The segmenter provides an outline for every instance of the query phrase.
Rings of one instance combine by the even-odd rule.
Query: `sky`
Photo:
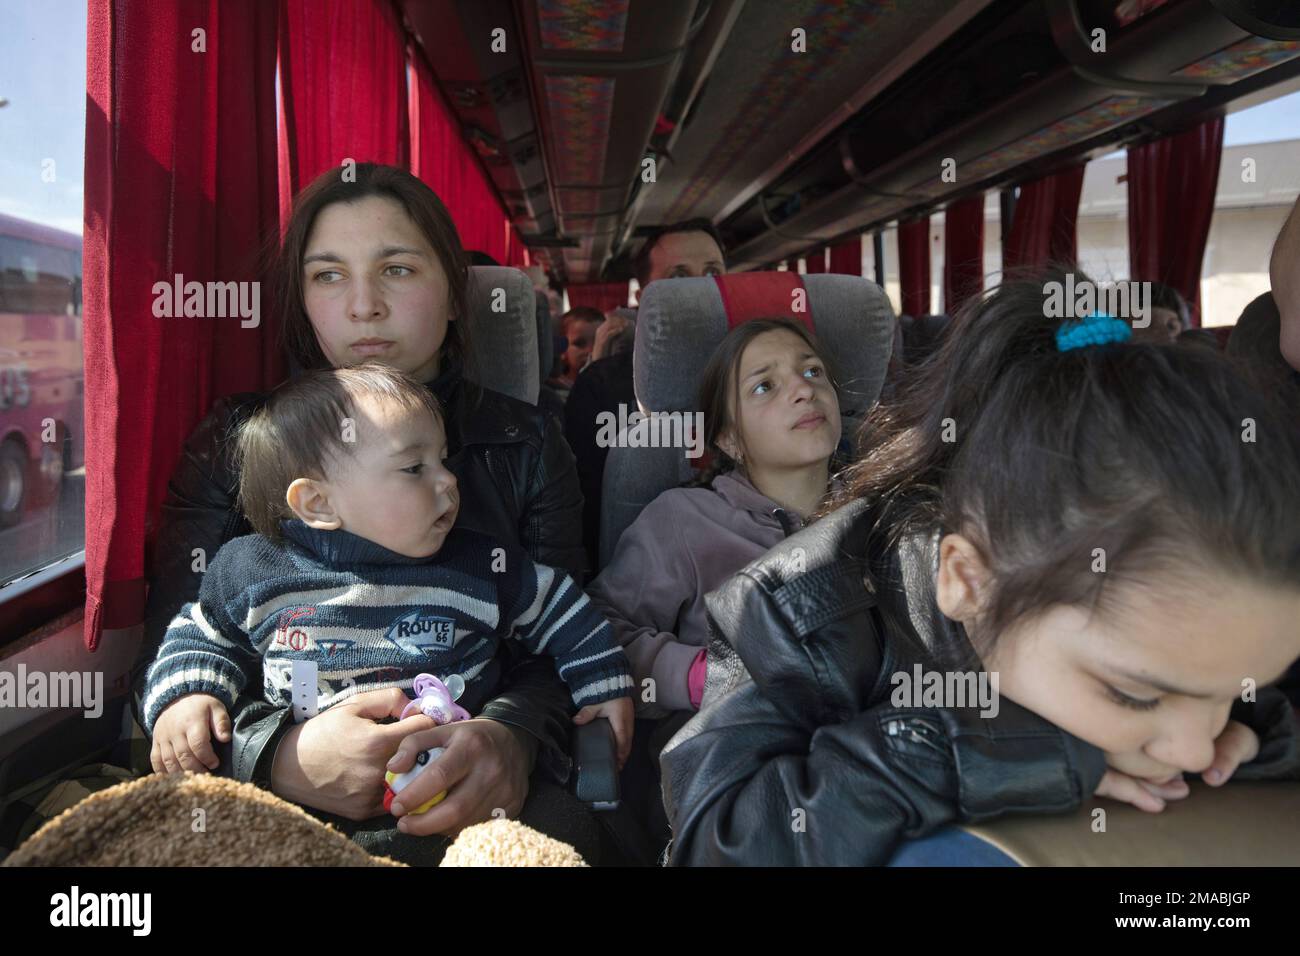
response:
[[[85,104],[86,0],[0,0],[0,96],[11,102],[0,110],[0,213],[39,222],[79,234],[82,228]],[[53,159],[53,182],[44,182],[41,175],[46,159]]]
[[[9,100],[9,105],[0,109],[0,213],[39,222],[80,234],[82,229],[84,125],[85,118],[86,0],[0,0],[0,96]],[[1300,138],[1300,92],[1227,116],[1224,146]],[[43,182],[42,171],[48,160],[53,159],[54,182]]]

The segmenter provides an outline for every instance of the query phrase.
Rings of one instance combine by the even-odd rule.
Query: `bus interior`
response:
[[[752,293],[751,311],[796,286],[821,302],[843,295],[844,327],[827,319],[824,336],[840,360],[869,379],[889,354],[927,354],[956,308],[1012,270],[1081,255],[1079,198],[1086,170],[1115,157],[1128,238],[1156,251],[1109,259],[1115,278],[1167,280],[1189,301],[1188,329],[1206,329],[1221,350],[1237,315],[1198,295],[1208,221],[1226,181],[1267,183],[1288,204],[1300,189],[1287,158],[1224,160],[1224,119],[1300,91],[1300,6],[1264,0],[213,0],[18,3],[28,21],[85,8],[84,139],[76,162],[41,144],[63,169],[85,168],[82,234],[0,204],[0,668],[22,692],[20,673],[96,673],[103,687],[95,718],[55,698],[0,707],[0,855],[10,853],[81,796],[149,773],[148,744],[130,703],[161,507],[188,437],[220,399],[270,389],[296,371],[277,346],[277,313],[268,293],[251,305],[232,295],[219,315],[188,319],[189,285],[266,283],[262,254],[289,222],[292,198],[323,170],[372,161],[407,168],[445,201],[466,248],[485,257],[470,272],[474,345],[486,385],[537,406],[572,344],[559,317],[577,306],[634,316],[644,337],[698,308],[691,278],[638,282],[641,248],[661,225],[704,219],[716,232],[735,297]],[[1155,828],[1116,804],[1109,817],[1127,840],[1091,841],[1081,817],[1019,817],[966,827],[1023,865],[1300,864],[1300,782],[1243,784],[1201,794]],[[589,582],[645,504],[695,470],[681,455],[653,475],[641,459],[606,465],[601,507],[584,512]],[[665,369],[635,368],[635,397],[645,411],[691,411],[696,386]],[[13,149],[26,84],[0,91],[0,153]],[[609,741],[589,735],[573,744],[596,767],[609,764]],[[636,834],[624,861],[658,863],[664,849]],[[877,380],[845,417],[856,425],[881,392]],[[1263,280],[1276,224],[1258,227]],[[510,304],[503,317],[486,303],[504,285]],[[24,170],[33,197],[44,187],[40,169]]]

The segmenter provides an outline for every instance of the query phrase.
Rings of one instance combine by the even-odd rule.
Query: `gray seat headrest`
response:
[[[854,426],[879,397],[893,348],[895,331],[894,313],[884,290],[865,278],[838,274],[747,273],[718,277],[670,279],[650,283],[641,293],[634,350],[634,386],[638,402],[651,412],[697,412],[698,390],[704,368],[732,325],[757,317],[807,315],[825,354],[840,376],[841,411],[845,419],[844,436],[851,438]],[[694,465],[681,448],[628,446],[621,436],[618,445],[610,449],[603,477],[600,540],[601,565],[609,562],[624,531],[653,498],[691,477]],[[807,311],[791,312],[796,302]]]
[[[731,326],[748,319],[766,316],[810,317],[812,329],[840,376],[842,413],[852,416],[861,415],[877,400],[887,369],[894,333],[894,313],[884,290],[863,277],[834,274],[803,276],[786,272],[754,272],[715,277],[668,279],[650,283],[641,293],[634,353],[634,381],[637,400],[650,411],[694,410],[703,369]],[[801,295],[803,311],[792,314],[792,307]]]
[[[468,269],[468,285],[470,362],[467,376],[480,385],[536,406],[541,382],[535,292],[532,282],[522,271],[513,268],[492,266],[473,266]]]

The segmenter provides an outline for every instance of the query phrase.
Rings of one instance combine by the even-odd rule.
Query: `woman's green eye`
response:
[[[339,277],[339,272],[332,270],[325,270],[315,275],[314,278],[316,282],[331,283],[337,280],[331,277]]]
[[[402,276],[413,273],[412,269],[406,266],[394,264],[387,267],[386,268],[384,273]],[[392,273],[391,270],[401,270],[400,272]]]
[[[770,383],[765,381],[757,384],[753,389],[752,394],[761,394],[770,389]]]

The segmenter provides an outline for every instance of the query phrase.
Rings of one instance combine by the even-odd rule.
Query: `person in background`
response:
[[[580,306],[571,309],[562,317],[561,326],[565,341],[565,348],[563,352],[563,369],[556,382],[557,387],[571,389],[579,374],[589,363],[598,327],[605,321],[604,315],[596,308]]]
[[[621,307],[612,310],[606,314],[606,318],[596,331],[591,357],[591,364],[606,358],[632,350],[635,336],[636,309]]]
[[[1190,327],[1190,313],[1186,302],[1177,290],[1163,283],[1151,282],[1150,323],[1144,328],[1133,328],[1133,341],[1155,344],[1174,342],[1179,335]]]
[[[642,289],[658,279],[720,275],[726,272],[724,249],[720,235],[709,219],[697,218],[663,226],[651,233],[646,239],[635,260],[635,275]]]
[[[620,404],[626,405],[629,413],[638,407],[634,389],[632,335],[615,327],[606,336],[626,335],[629,347],[624,351],[610,351],[609,356],[598,356],[576,381],[566,403],[564,433],[577,461],[579,478],[584,497],[584,538],[592,568],[599,570],[599,538],[603,475],[608,449],[597,446],[598,416],[606,412],[617,415]],[[721,237],[708,219],[699,218],[663,226],[649,235],[635,259],[635,275],[643,291],[651,282],[665,279],[723,274],[727,271]]]

